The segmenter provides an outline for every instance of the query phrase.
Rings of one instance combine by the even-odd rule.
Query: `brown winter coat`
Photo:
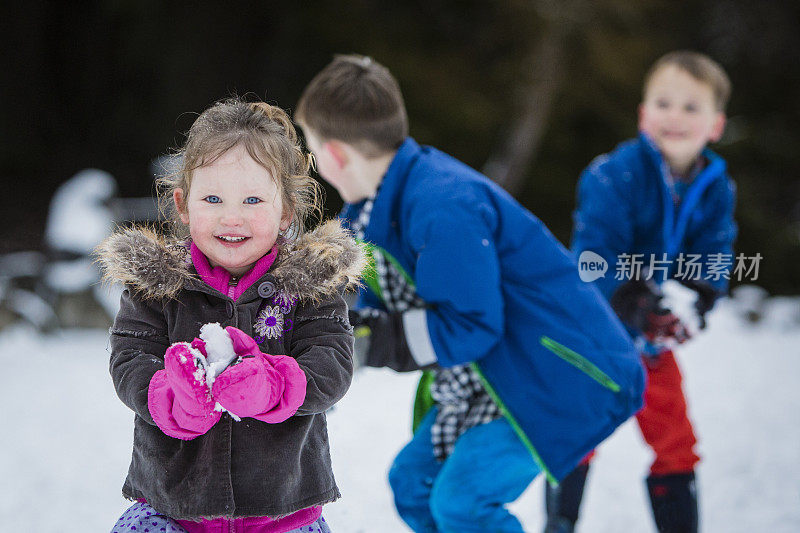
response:
[[[246,290],[236,302],[199,280],[182,244],[167,241],[146,230],[125,230],[112,236],[97,249],[107,279],[127,284],[111,334],[110,372],[119,398],[135,412],[133,457],[122,494],[131,499],[143,498],[162,514],[182,520],[203,517],[283,516],[307,507],[333,501],[340,496],[332,471],[324,412],[343,396],[351,383],[353,338],[341,292],[356,283],[364,262],[362,251],[336,222],[330,222],[291,244],[283,246],[271,270]],[[297,413],[281,424],[269,424],[247,417],[236,423],[226,412],[209,432],[189,442],[169,437],[156,426],[147,407],[148,387],[153,374],[164,367],[163,356],[170,343],[193,340],[204,323],[218,322],[223,326],[234,326],[255,337],[254,322],[265,305],[274,308],[282,304],[284,331],[278,338],[263,338],[260,348],[264,353],[293,356],[307,376],[307,396]],[[297,296],[293,304],[275,298]]]

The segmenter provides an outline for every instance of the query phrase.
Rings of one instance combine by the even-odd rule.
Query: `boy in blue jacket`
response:
[[[656,454],[646,483],[659,532],[695,532],[699,528],[694,468],[699,459],[694,450],[696,439],[688,417],[679,368],[669,347],[684,341],[690,336],[681,321],[660,303],[659,284],[672,277],[695,290],[700,327],[705,327],[704,317],[719,296],[726,293],[733,257],[732,246],[737,230],[733,217],[735,188],[727,174],[725,162],[705,146],[720,139],[723,132],[730,83],[723,69],[706,55],[679,50],[659,58],[645,76],[643,101],[639,108],[639,137],[620,144],[613,152],[597,157],[583,173],[579,181],[572,247],[580,261],[606,261],[609,273],[593,282],[610,303],[643,352],[648,381],[642,410],[636,415],[643,437]],[[576,520],[589,465],[589,457],[557,488],[547,489],[548,522],[546,532],[570,532]]]
[[[389,475],[398,513],[414,531],[522,532],[520,523],[503,505],[516,499],[542,469],[553,483],[575,468],[581,458],[640,407],[644,373],[630,338],[595,288],[580,281],[575,260],[536,218],[486,177],[440,151],[417,144],[408,134],[407,116],[399,86],[387,69],[365,56],[338,56],[312,80],[299,101],[294,119],[301,125],[322,177],[335,187],[345,201],[342,218],[370,252],[374,267],[352,315],[365,364],[405,371],[426,369],[417,395],[415,436],[396,458]]]

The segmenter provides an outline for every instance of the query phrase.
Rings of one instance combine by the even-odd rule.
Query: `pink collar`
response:
[[[278,252],[278,244],[274,245],[270,251],[259,259],[245,275],[241,277],[235,286],[230,285],[231,274],[222,267],[211,267],[206,257],[196,246],[193,241],[190,246],[190,253],[192,262],[201,279],[209,286],[230,297],[235,301],[256,281],[267,272],[274,262]]]

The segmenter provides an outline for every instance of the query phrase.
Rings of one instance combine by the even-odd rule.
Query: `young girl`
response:
[[[136,413],[133,456],[122,494],[136,502],[118,521],[113,531],[259,532],[329,531],[321,516],[321,506],[340,497],[332,472],[324,412],[342,397],[351,383],[353,337],[341,291],[357,283],[364,261],[362,251],[336,221],[303,234],[306,215],[319,208],[317,184],[308,176],[309,158],[301,149],[289,117],[278,107],[232,99],[215,104],[199,116],[188,133],[177,172],[161,179],[160,199],[171,204],[175,225],[169,237],[144,229],[126,229],[112,236],[97,249],[106,279],[127,285],[111,334],[110,372],[119,398]],[[221,372],[210,361],[221,340],[231,351],[232,363]],[[219,323],[213,349],[209,323]]]

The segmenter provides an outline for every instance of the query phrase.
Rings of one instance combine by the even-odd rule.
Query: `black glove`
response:
[[[647,326],[644,331],[644,335],[648,342],[656,346],[663,346],[672,341],[681,344],[692,338],[688,330],[678,317],[668,309],[662,308],[661,309],[649,314],[647,318]]]
[[[679,283],[693,290],[697,294],[697,298],[694,304],[695,309],[698,315],[699,321],[699,328],[704,330],[707,324],[705,316],[713,307],[716,301],[722,294],[722,293],[703,280],[692,280],[678,279]]]
[[[661,305],[661,300],[663,296],[658,288],[652,280],[644,280],[634,279],[619,286],[612,296],[610,301],[612,308],[620,319],[628,326],[640,331],[647,341],[656,345],[662,345],[670,341],[680,344],[689,339],[691,335],[677,316],[668,309]]]
[[[402,312],[389,312],[372,308],[364,308],[357,310],[350,310],[348,314],[355,336],[354,360],[356,366],[387,367],[399,372],[404,372],[418,370],[422,368],[414,359],[408,346],[403,325]]]

